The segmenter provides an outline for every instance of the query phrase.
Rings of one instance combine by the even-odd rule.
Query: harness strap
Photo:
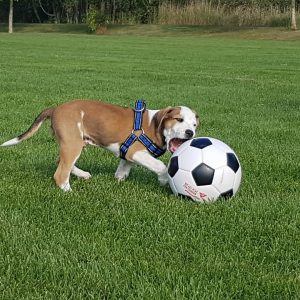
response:
[[[164,150],[160,148],[156,145],[143,133],[138,138],[138,139],[147,149],[154,157],[158,157],[165,153],[165,150]]]
[[[131,134],[130,134],[126,140],[121,144],[120,149],[120,157],[124,160],[127,153],[130,146],[137,140],[137,136],[133,133]]]
[[[135,131],[137,130],[141,130],[142,124],[143,114],[144,110],[145,112],[146,106],[145,102],[141,100],[137,100],[135,104],[135,116],[133,130]]]
[[[120,149],[120,157],[123,159],[127,159],[125,158],[130,146],[135,142],[138,141],[142,143],[146,148],[154,157],[159,157],[166,151],[160,148],[154,143],[153,143],[151,139],[146,136],[142,128],[142,126],[143,114],[146,108],[146,106],[145,102],[141,100],[137,100],[135,104],[134,112],[135,110],[135,112],[133,128],[132,132],[125,141],[121,144]],[[142,130],[142,135],[138,136],[133,132],[138,130]]]

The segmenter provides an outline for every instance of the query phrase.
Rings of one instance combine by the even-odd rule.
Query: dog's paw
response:
[[[69,182],[66,182],[59,187],[65,192],[71,192],[72,190],[70,185]]]
[[[88,172],[84,172],[80,175],[82,176],[77,176],[85,180],[87,180],[91,178],[93,176]]]
[[[121,172],[120,173],[116,173],[115,175],[115,179],[116,178],[118,182],[121,182],[125,181],[129,174]]]
[[[74,166],[71,172],[73,174],[79,178],[85,179],[86,180],[91,178],[92,176],[89,172],[85,171],[82,170]]]
[[[167,173],[166,174],[160,175],[158,178],[159,182],[161,186],[165,186],[168,182],[168,178]]]

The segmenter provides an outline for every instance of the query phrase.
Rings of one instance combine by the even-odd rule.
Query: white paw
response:
[[[120,172],[116,172],[115,175],[115,177],[119,183],[120,182],[125,181],[129,174],[128,173]]]
[[[91,178],[92,177],[90,173],[82,170],[78,168],[75,165],[72,169],[71,173],[79,178],[85,179],[86,180]]]
[[[92,176],[89,172],[83,172],[82,171],[81,176],[77,176],[79,177],[86,180],[90,179]]]
[[[166,172],[165,174],[158,176],[158,179],[161,186],[165,186],[168,182],[168,177]]]
[[[59,187],[65,192],[71,192],[72,190],[70,185],[69,182],[67,182],[63,184]]]

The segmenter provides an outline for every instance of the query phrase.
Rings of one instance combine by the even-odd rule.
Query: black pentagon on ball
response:
[[[178,170],[179,169],[178,162],[178,156],[176,156],[171,158],[170,163],[168,169],[168,173],[171,177],[175,177],[174,176]]]
[[[229,167],[235,172],[237,172],[239,168],[240,165],[239,164],[238,159],[237,159],[235,154],[233,153],[227,153],[227,163],[228,167]]]
[[[193,139],[190,145],[191,146],[197,148],[202,149],[213,144],[212,143],[210,140],[211,139],[205,138],[195,138],[197,139]]]
[[[226,200],[232,197],[233,195],[233,190],[232,189],[230,190],[220,194],[220,197]]]
[[[197,186],[201,186],[213,184],[212,183],[214,175],[214,169],[213,169],[205,164],[203,163],[202,163],[196,167],[192,172],[192,175]]]

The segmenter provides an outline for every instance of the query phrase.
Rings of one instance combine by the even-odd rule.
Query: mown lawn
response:
[[[202,124],[197,135],[217,137],[227,143],[238,153],[243,169],[243,180],[240,192],[233,200],[207,205],[201,205],[179,199],[172,195],[169,187],[160,187],[155,175],[144,169],[135,167],[127,181],[118,185],[113,176],[119,161],[112,154],[96,148],[89,148],[81,157],[78,164],[82,169],[90,171],[94,177],[89,182],[71,178],[73,193],[64,193],[55,187],[52,177],[56,167],[57,147],[47,124],[31,139],[18,146],[0,149],[0,299],[298,299],[300,294],[300,51],[300,41],[269,41],[191,36],[150,37],[146,36],[102,36],[28,33],[8,35],[0,33],[0,144],[26,130],[38,113],[45,108],[76,98],[102,99],[113,103],[132,106],[137,98],[147,99],[148,108],[161,108],[171,105],[188,105],[199,112]],[[170,155],[161,158],[167,163]]]

